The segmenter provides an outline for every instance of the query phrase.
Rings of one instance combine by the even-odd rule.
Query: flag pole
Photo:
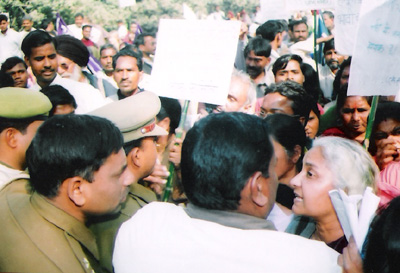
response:
[[[313,33],[314,31],[314,58],[316,66],[316,70],[318,76],[319,74],[318,62],[317,47],[317,14],[317,10],[313,10],[314,18],[314,28]]]
[[[175,173],[175,168],[173,163],[170,163],[169,168],[170,175],[169,176],[167,180],[166,187],[165,187],[162,199],[163,202],[168,202],[168,201],[173,189],[172,181]],[[177,132],[176,133],[176,138],[179,139],[182,137],[182,133],[183,133],[187,115],[190,100],[185,100],[182,113],[181,112],[181,117]]]
[[[364,148],[367,150],[368,150],[370,143],[370,139],[372,132],[372,128],[374,123],[376,111],[379,99],[379,96],[373,96],[372,102],[371,104],[370,113],[369,113],[367,125],[365,137],[363,144]]]

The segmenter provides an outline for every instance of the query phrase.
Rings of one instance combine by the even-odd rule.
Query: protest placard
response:
[[[348,95],[395,95],[399,89],[400,79],[400,1],[396,0],[363,0],[360,12],[359,24],[350,72],[350,78]]]
[[[261,0],[260,2],[261,16],[260,24],[268,20],[281,19],[287,19],[291,16],[290,15],[286,8],[286,1],[278,0]]]
[[[225,104],[227,96],[236,53],[241,22],[235,21],[193,20],[184,20],[162,19],[160,22],[157,40],[157,48],[151,76],[151,83],[148,89],[159,95],[178,99],[191,100],[216,104]]]
[[[288,9],[293,10],[311,10],[326,9],[330,9],[334,8],[335,5],[334,0],[286,0],[286,4]]]
[[[345,55],[353,55],[353,51],[354,47],[356,34],[358,25],[359,14],[361,6],[362,0],[337,0],[335,8],[335,48],[340,54]]]

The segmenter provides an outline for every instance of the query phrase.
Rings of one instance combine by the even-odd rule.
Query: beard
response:
[[[246,70],[249,76],[254,79],[255,78],[259,76],[263,71],[263,68],[259,67],[251,66],[246,66]]]
[[[331,70],[335,70],[339,69],[339,62],[337,60],[333,59],[329,60],[327,63],[328,66]]]
[[[71,73],[67,72],[64,72],[61,76],[64,78],[68,78],[75,81],[80,81],[80,80],[82,76],[82,68],[75,64],[75,65],[72,72]]]

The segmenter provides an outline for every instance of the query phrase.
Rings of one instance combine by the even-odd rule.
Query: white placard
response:
[[[286,4],[288,9],[293,10],[311,10],[326,9],[330,9],[334,8],[335,5],[334,0],[286,0]]]
[[[357,31],[359,16],[362,0],[337,0],[335,8],[335,48],[340,54],[345,55],[353,55],[353,51],[355,43],[355,39]]]
[[[241,22],[237,21],[195,20],[184,20],[162,19],[160,22],[157,40],[157,48],[151,76],[153,80],[149,89],[159,95],[179,99],[190,100],[221,105],[225,103],[227,96],[236,53]]]
[[[350,72],[350,78],[348,95],[362,95],[366,96],[375,95],[395,95],[399,89],[400,77],[400,0],[363,0],[360,12],[359,24]]]
[[[333,205],[341,225],[348,242],[350,240],[350,236],[354,236],[354,238],[359,250],[361,251],[362,247],[370,225],[380,202],[380,198],[372,192],[372,188],[367,187],[364,192],[363,196],[359,195],[348,195],[341,189],[328,191]],[[359,204],[361,200],[361,206]]]
[[[286,8],[286,1],[278,0],[260,0],[260,6],[261,18],[259,23],[261,24],[267,21],[268,20],[283,19],[287,19],[291,16],[290,15]]]
[[[185,3],[182,4],[183,14],[183,18],[187,20],[196,20],[198,19],[196,15],[192,9]]]

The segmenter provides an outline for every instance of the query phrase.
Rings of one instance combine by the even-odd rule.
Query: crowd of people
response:
[[[219,105],[191,101],[195,122],[188,128],[181,118],[183,101],[159,96],[146,89],[156,52],[156,34],[143,32],[138,22],[132,21],[127,27],[121,20],[113,35],[106,35],[100,26],[88,22],[82,13],[75,14],[75,23],[68,26],[69,34],[56,35],[52,22],[48,20],[35,30],[31,16],[23,17],[21,33],[10,29],[7,15],[0,14],[0,215],[2,226],[0,234],[0,272],[321,272],[400,272],[400,242],[397,235],[400,207],[400,106],[397,97],[380,97],[370,135],[368,125],[373,97],[348,95],[351,59],[335,50],[334,12],[322,12],[328,34],[314,39],[307,17],[258,22],[258,14],[252,19],[245,13],[227,18],[218,6],[207,20],[242,20],[226,103]],[[368,187],[380,199],[364,244],[359,246],[353,237],[347,234],[330,196],[331,190],[339,190],[350,196],[362,196]],[[324,59],[318,61],[313,49],[315,39]],[[99,62],[101,71],[94,70],[90,63],[93,59]]]

